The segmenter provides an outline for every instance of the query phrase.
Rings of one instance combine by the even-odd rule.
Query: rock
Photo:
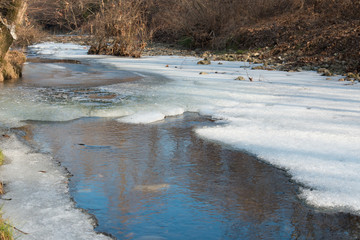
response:
[[[332,73],[328,70],[326,71],[321,75],[326,76],[333,76],[333,73]]]
[[[208,51],[207,51],[203,53],[202,56],[204,59],[207,59],[212,56],[210,52]]]
[[[223,65],[223,63],[219,62],[218,65]]]
[[[359,80],[360,78],[359,74],[354,74],[356,73],[349,72],[349,74],[348,72],[346,76],[349,78],[351,78]]]
[[[345,81],[345,79],[343,78],[341,78],[337,81]]]
[[[167,67],[169,67],[169,65],[164,66]]]
[[[332,78],[326,78],[326,80],[332,80]]]
[[[324,71],[328,70],[324,68],[319,68],[318,70],[317,68],[317,73],[324,73]]]
[[[319,73],[322,73],[323,76],[333,76],[333,73],[329,72],[331,71],[325,68],[320,68],[316,71]]]
[[[204,65],[210,65],[211,63],[211,61],[206,58],[203,58],[205,59],[198,62],[197,63],[197,64]]]
[[[256,66],[251,69],[255,70],[265,70],[265,67],[262,65],[258,66]]]
[[[207,75],[209,73],[205,72],[201,72],[198,74],[203,75]]]
[[[323,76],[328,76],[329,77],[335,75],[331,72],[330,71],[330,70],[326,68],[320,68],[316,71],[319,73],[322,73]]]
[[[238,77],[234,80],[238,80],[242,81],[246,80],[244,77],[240,76]]]

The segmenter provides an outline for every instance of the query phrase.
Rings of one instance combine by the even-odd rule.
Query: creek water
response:
[[[25,72],[27,77],[18,83],[2,86],[5,92],[17,93],[21,92],[23,96],[36,96],[36,108],[44,104],[57,106],[56,110],[63,114],[68,107],[80,109],[71,119],[53,120],[48,116],[28,121],[15,131],[41,152],[48,153],[72,174],[69,183],[70,193],[77,206],[94,215],[98,222],[97,231],[108,233],[118,239],[350,239],[359,234],[358,224],[359,218],[349,214],[329,213],[311,208],[297,197],[299,186],[290,180],[286,172],[263,162],[248,154],[218,143],[210,142],[200,138],[195,134],[194,129],[215,124],[211,119],[189,112],[149,124],[130,124],[117,121],[112,118],[93,117],[90,111],[106,109],[114,105],[124,105],[130,101],[134,106],[148,96],[140,98],[102,90],[99,86],[116,83],[115,89],[130,88],[127,84],[146,85],[138,77],[127,72],[120,73],[112,69],[106,72],[107,82],[100,81],[105,75],[94,66],[67,62],[57,64],[49,70],[49,63],[29,63]],[[85,81],[91,71],[90,76],[95,76],[88,86]],[[153,76],[155,84],[161,84],[160,80]],[[65,80],[69,78],[71,83],[76,79],[76,84],[71,84]],[[62,79],[58,86],[56,79]]]

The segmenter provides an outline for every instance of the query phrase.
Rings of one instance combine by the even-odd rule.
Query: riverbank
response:
[[[239,61],[262,65],[256,68],[271,71],[275,70],[295,72],[308,71],[317,71],[325,76],[342,75],[341,81],[348,81],[352,83],[356,83],[360,81],[360,76],[358,72],[357,67],[360,51],[356,42],[358,43],[357,34],[360,30],[356,23],[339,22],[337,25],[325,24],[326,28],[322,29],[320,22],[314,22],[307,24],[299,20],[299,24],[290,23],[287,25],[283,22],[278,25],[284,25],[283,29],[274,25],[264,24],[252,31],[243,29],[244,47],[240,50],[233,50],[229,49],[220,51],[203,49],[190,49],[177,44],[158,43],[154,42],[148,44],[144,50],[141,56],[189,56],[205,58],[211,61]],[[91,45],[92,40],[90,36],[64,35],[54,35],[43,38],[43,41],[49,42],[68,43],[76,43],[82,45]],[[307,35],[301,34],[302,29],[312,29],[314,35],[313,39],[311,32]],[[277,45],[273,46],[277,35],[281,36]],[[321,46],[332,50],[317,50]],[[333,28],[337,29],[337,37],[332,29]],[[264,37],[271,32],[271,37]],[[326,38],[319,37],[330,35]],[[296,25],[299,29],[292,27]],[[315,29],[321,29],[320,32]]]

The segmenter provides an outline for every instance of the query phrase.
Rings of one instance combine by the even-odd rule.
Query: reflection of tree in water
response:
[[[195,227],[201,225],[209,228],[201,231],[213,231],[214,235],[226,239],[277,239],[282,238],[319,239],[350,238],[359,234],[359,218],[345,214],[327,214],[314,211],[297,198],[298,189],[284,172],[243,153],[225,148],[198,138],[192,130],[194,126],[202,126],[208,124],[204,119],[188,114],[183,118],[171,118],[162,123],[143,125],[130,125],[107,120],[79,120],[64,124],[51,125],[46,133],[48,134],[58,157],[63,158],[66,166],[71,163],[70,171],[77,171],[72,179],[74,187],[80,182],[82,186],[88,185],[94,189],[94,199],[82,199],[82,201],[93,201],[98,208],[92,212],[98,215],[100,222],[99,231],[109,231],[119,237],[131,236],[144,228],[159,231],[159,225],[167,227],[177,223],[175,219],[185,219],[192,222],[181,224],[183,233],[187,232],[186,226]],[[176,212],[176,216],[169,215],[173,208],[183,209],[183,212]],[[94,146],[100,146],[99,149],[75,145],[79,143]],[[189,220],[189,211],[197,214],[195,219]],[[179,198],[178,206],[171,205],[174,198]],[[220,229],[214,229],[213,223],[217,223]]]

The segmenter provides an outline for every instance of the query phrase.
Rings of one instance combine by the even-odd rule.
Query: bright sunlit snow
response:
[[[181,114],[186,111],[192,111],[211,116],[222,124],[212,127],[197,129],[197,134],[204,138],[222,143],[237,149],[247,151],[263,160],[288,171],[294,180],[302,184],[301,196],[310,204],[333,211],[346,211],[360,214],[360,89],[358,84],[352,85],[337,81],[339,77],[332,77],[330,81],[314,72],[290,72],[251,70],[252,64],[241,62],[214,62],[210,65],[197,65],[198,58],[170,56],[144,57],[139,59],[102,56],[86,56],[86,47],[70,44],[45,43],[32,46],[31,51],[56,58],[87,59],[119,68],[136,72],[145,78],[139,81],[101,87],[101,91],[107,91],[121,95],[124,100],[119,104],[100,109],[88,109],[83,106],[56,106],[41,102],[27,100],[28,96],[14,102],[2,102],[0,109],[1,122],[16,125],[25,119],[38,119],[44,116],[44,120],[57,120],[61,121],[86,116],[115,117],[121,122],[145,124],[161,120],[166,117]],[[25,101],[27,105],[16,112],[11,111],[12,106],[19,106]],[[234,80],[240,76],[253,78],[253,82]]]

